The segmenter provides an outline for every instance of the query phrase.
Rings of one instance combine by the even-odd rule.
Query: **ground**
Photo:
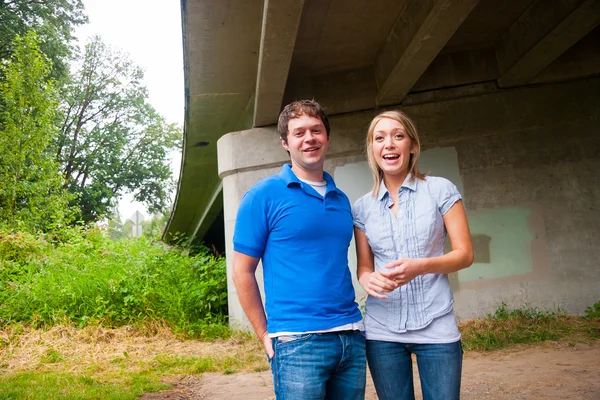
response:
[[[46,330],[16,327],[0,331],[0,372],[7,375],[29,372],[40,374],[47,372],[89,376],[100,382],[119,382],[127,388],[128,382],[126,377],[146,371],[154,371],[172,386],[170,390],[140,395],[139,400],[204,400],[208,399],[247,400],[274,399],[270,372],[259,341],[250,335],[239,333],[230,338],[209,341],[178,338],[167,326],[152,325],[143,330],[127,327],[114,329],[99,327],[87,327],[80,329],[68,326],[57,326]],[[557,342],[550,341],[535,345],[511,345],[506,349],[484,352],[466,351],[463,366],[462,400],[488,399],[497,400],[519,399],[540,400],[566,399],[573,400],[600,400],[600,340],[590,338],[599,335],[583,335],[575,333]],[[580,320],[573,320],[569,326],[574,333],[587,329],[597,329],[595,324],[579,327]],[[377,399],[373,386],[369,377],[366,400]],[[200,371],[222,371],[217,373]]]
[[[537,400],[564,399],[575,400],[579,399],[600,400],[600,340],[590,344],[546,343],[540,345],[519,346],[504,350],[483,353],[466,351],[463,368],[462,399],[490,399],[499,400],[528,399]],[[174,386],[170,390],[141,396],[140,400],[160,400],[164,399],[191,400],[217,399],[236,400],[251,400],[274,399],[270,371],[253,373],[240,373],[228,375],[208,373],[199,376],[181,377],[171,382]],[[366,400],[378,399],[369,377]]]

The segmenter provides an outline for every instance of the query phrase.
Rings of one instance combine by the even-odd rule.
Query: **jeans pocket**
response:
[[[310,339],[314,334],[310,333],[306,333],[308,334],[300,334],[290,335],[278,336],[276,339],[275,348],[279,347],[283,345],[300,341],[302,341]]]

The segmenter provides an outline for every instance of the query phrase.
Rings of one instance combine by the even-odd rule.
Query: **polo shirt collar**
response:
[[[296,183],[300,184],[301,182],[293,172],[291,169],[291,164],[284,164],[280,173],[279,172],[279,176],[284,182],[288,188],[291,183]]]
[[[409,189],[413,191],[416,191],[417,187],[417,183],[418,179],[413,179],[413,177],[411,173],[409,173],[405,179],[401,187]],[[390,195],[389,194],[389,192],[382,179],[379,189],[378,193],[377,198],[379,201],[383,200],[386,194]]]
[[[295,183],[301,186],[302,182],[294,173],[291,168],[292,168],[292,164],[284,164],[281,171],[279,175],[288,188],[291,184]],[[323,170],[323,178],[327,184],[327,191],[336,190],[334,191],[339,191],[336,186],[334,181],[330,174]]]

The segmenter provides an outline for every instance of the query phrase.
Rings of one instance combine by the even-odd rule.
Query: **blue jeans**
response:
[[[412,344],[367,340],[367,356],[369,367],[379,399],[384,400],[390,399],[399,400],[415,400],[411,354],[415,354],[422,388],[423,400],[458,400],[460,396],[462,361],[463,350],[460,341],[447,344]]]
[[[324,399],[337,400],[363,400],[365,395],[366,373],[365,336],[359,331],[343,331],[327,333],[292,335],[272,339],[275,356],[270,360],[274,383],[275,395],[278,400],[320,400]]]

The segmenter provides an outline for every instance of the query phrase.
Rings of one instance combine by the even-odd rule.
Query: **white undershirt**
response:
[[[325,196],[327,183],[326,181],[317,182],[301,179],[299,178],[301,181],[309,185],[318,193],[322,196],[324,197]]]
[[[270,333],[268,337],[272,338],[284,336],[296,335],[312,333],[326,333],[351,330],[356,330],[365,331],[364,326],[362,318],[360,321],[343,325],[329,329],[313,331],[299,332],[282,332]]]

